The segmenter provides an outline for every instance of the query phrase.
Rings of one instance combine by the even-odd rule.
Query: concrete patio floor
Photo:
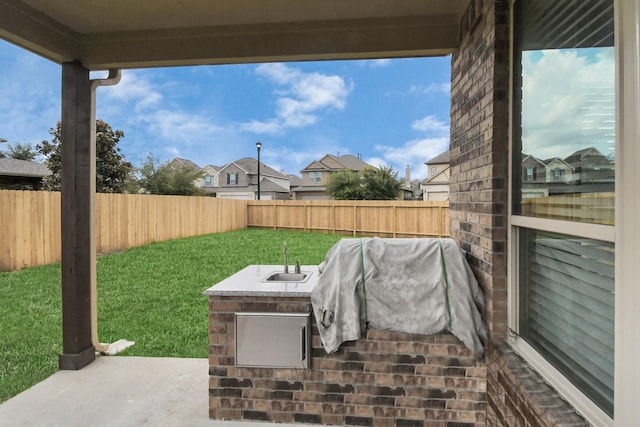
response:
[[[270,423],[217,421],[208,419],[208,359],[151,358],[133,357],[113,357],[101,356],[94,362],[80,371],[60,371],[38,384],[0,405],[0,426],[7,427],[19,426],[50,427],[151,426],[264,427]],[[277,424],[281,427],[293,426],[285,424]]]

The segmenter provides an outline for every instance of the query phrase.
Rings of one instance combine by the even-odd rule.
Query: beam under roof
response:
[[[389,0],[254,0],[214,1],[188,0],[113,0],[109,2],[78,0],[0,0],[0,37],[58,63],[77,61],[91,69],[158,67],[164,66],[335,59],[360,59],[447,55],[457,49],[460,20],[466,6],[467,0],[407,0],[400,2]]]

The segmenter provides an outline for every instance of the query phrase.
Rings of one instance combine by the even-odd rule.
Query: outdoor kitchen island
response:
[[[359,340],[344,343],[335,353],[327,354],[321,342],[309,295],[318,280],[318,266],[301,266],[300,271],[308,275],[301,281],[266,281],[267,276],[282,270],[282,266],[262,266],[248,267],[205,291],[209,302],[209,416],[213,419],[370,426],[485,426],[486,387],[487,365],[453,335],[446,333],[427,335],[368,329]],[[247,333],[252,335],[236,338],[236,324],[246,318],[255,320]],[[283,333],[290,316],[302,321],[291,328],[291,333]],[[278,331],[269,331],[268,325],[270,321]],[[242,349],[236,349],[236,342],[241,342]],[[304,364],[294,367],[298,359]],[[293,353],[294,357],[287,357],[287,352]]]

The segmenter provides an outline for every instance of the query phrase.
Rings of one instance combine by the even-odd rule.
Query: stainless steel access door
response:
[[[236,366],[257,367],[300,368],[310,369],[311,350],[310,313],[245,313],[235,313],[235,330]]]

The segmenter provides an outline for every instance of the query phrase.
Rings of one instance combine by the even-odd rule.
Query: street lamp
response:
[[[261,181],[260,172],[260,155],[261,145],[262,145],[260,141],[258,141],[257,143],[256,141],[257,155],[257,163],[258,161],[257,170],[257,177],[258,181],[257,186],[257,200],[260,200],[260,179]]]

